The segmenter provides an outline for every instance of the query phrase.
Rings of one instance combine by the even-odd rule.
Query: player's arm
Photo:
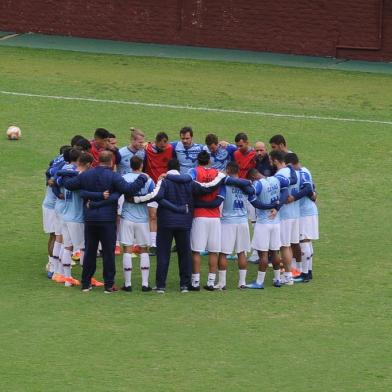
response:
[[[154,201],[158,201],[164,198],[165,194],[165,181],[163,180],[159,180],[156,185],[152,192],[145,194],[147,195],[138,196],[134,196],[133,198],[133,202],[136,203],[142,203]]]
[[[222,180],[227,176],[223,173],[219,172],[218,174],[213,181],[206,183],[201,183],[194,181],[192,183],[192,191],[194,195],[199,195],[208,194],[214,191],[222,182]]]
[[[117,204],[118,200],[121,195],[121,194],[117,192],[114,192],[110,194],[109,197],[103,200],[97,201],[90,200],[88,203],[88,208],[98,208],[109,205],[113,204]]]
[[[73,190],[78,190],[82,188],[82,182],[81,184],[83,174],[79,174],[81,175],[73,176],[74,177],[67,176],[63,176],[62,179],[63,186],[68,190],[75,191]]]
[[[105,196],[105,192],[97,192],[89,191],[82,189],[79,192],[79,194],[84,200],[97,201],[105,200],[106,198]]]
[[[142,189],[146,182],[147,182],[148,178],[145,174],[141,174],[137,177],[135,181],[131,183],[126,182],[121,175],[117,173],[113,173],[113,184],[115,191],[121,194],[124,194],[132,196],[134,195]]]
[[[241,189],[245,194],[250,195],[254,194],[254,189],[250,180],[243,179],[227,176],[224,181],[224,184],[227,185],[231,186],[235,186]]]
[[[291,165],[286,166],[290,169],[290,177],[289,182],[290,180],[290,185],[293,185],[297,183],[297,179],[298,180],[296,171],[293,169]]]
[[[173,203],[172,204],[169,200],[162,198],[164,199],[162,199],[158,201],[159,207],[161,207],[169,210],[175,213],[186,214],[191,213],[190,208],[188,204],[182,205],[177,205]]]
[[[194,202],[194,207],[197,208],[215,208],[220,206],[224,200],[219,194],[214,200],[210,201],[197,200],[197,198]]]

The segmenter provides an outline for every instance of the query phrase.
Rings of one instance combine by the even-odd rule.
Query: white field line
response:
[[[385,124],[392,125],[392,121],[365,119],[346,118],[323,116],[280,113],[276,113],[257,111],[247,111],[232,109],[224,109],[204,107],[196,107],[185,105],[177,105],[157,103],[148,103],[136,101],[129,101],[115,100],[80,97],[59,96],[36,94],[18,92],[4,91],[0,90],[1,94],[9,95],[41,98],[61,100],[94,102],[103,103],[128,105],[148,107],[158,108],[162,108],[199,111],[204,112],[230,113],[235,114],[247,115],[264,116],[311,120],[334,121],[361,123]]]

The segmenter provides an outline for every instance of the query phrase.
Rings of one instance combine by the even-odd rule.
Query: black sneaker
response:
[[[117,287],[113,285],[113,286],[105,288],[104,291],[104,293],[109,294],[111,294],[119,291]]]
[[[150,247],[149,250],[149,256],[156,256],[156,247]]]
[[[90,285],[86,286],[82,286],[81,289],[82,292],[90,292],[92,290],[92,286]]]
[[[213,285],[205,285],[204,288],[205,290],[210,291],[214,291],[215,289]]]
[[[312,272],[312,270],[309,270],[308,273],[308,279],[311,280],[313,279]]]
[[[162,288],[154,287],[152,290],[159,294],[164,294],[165,292],[165,288]]]
[[[152,288],[148,286],[142,286],[142,292],[148,292],[152,291]]]
[[[132,286],[127,286],[123,285],[125,286],[121,287],[121,290],[124,291],[128,292],[132,292]]]
[[[189,287],[187,286],[181,286],[180,288],[180,292],[183,293],[188,293],[189,291]]]
[[[190,285],[188,287],[188,291],[200,291],[200,286],[196,286]]]

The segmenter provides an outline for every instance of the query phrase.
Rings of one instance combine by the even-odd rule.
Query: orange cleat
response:
[[[293,278],[300,276],[301,274],[296,268],[292,268],[291,271]]]
[[[95,287],[100,287],[104,286],[104,283],[98,281],[94,278],[92,278],[91,281],[91,285]]]
[[[52,280],[53,280],[58,283],[65,283],[65,277],[62,275],[58,274],[54,274],[52,278]]]
[[[121,253],[121,249],[119,245],[116,245],[115,250],[115,255],[120,255]]]
[[[80,251],[77,251],[73,253],[71,257],[73,261],[80,261]]]
[[[64,282],[66,286],[78,286],[80,285],[80,281],[71,277],[69,278],[65,278],[65,282]]]
[[[141,247],[137,245],[136,245],[132,247],[132,253],[139,254],[141,253]]]

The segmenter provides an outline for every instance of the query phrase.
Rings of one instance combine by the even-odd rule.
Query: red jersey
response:
[[[144,170],[152,179],[156,184],[160,175],[167,172],[167,165],[169,160],[173,158],[173,147],[171,144],[167,144],[164,150],[158,150],[152,143],[148,143],[145,149],[146,154],[145,161],[145,166]]]
[[[240,151],[241,150],[236,150],[233,154],[233,160],[238,164],[239,168],[239,178],[246,178],[247,171],[252,168],[256,168],[256,162],[255,158],[256,154],[255,150],[251,149],[252,150],[248,150],[245,154]]]
[[[93,139],[91,142],[90,140],[90,145],[91,147],[89,152],[93,157],[93,161],[91,165],[91,167],[95,168],[95,167],[99,166],[99,153],[102,151],[107,150],[104,148],[98,147]],[[116,161],[116,154],[113,154],[112,167],[113,168],[114,168],[117,162]]]
[[[218,173],[217,169],[202,167],[204,166],[197,166],[194,170],[196,173],[196,181],[203,183],[210,182],[215,179]],[[194,208],[194,217],[198,217],[219,218],[220,216],[220,210],[218,206],[214,208]],[[215,199],[218,195],[219,189],[216,190],[209,194],[203,195],[198,197],[199,200],[207,201],[211,201]]]

